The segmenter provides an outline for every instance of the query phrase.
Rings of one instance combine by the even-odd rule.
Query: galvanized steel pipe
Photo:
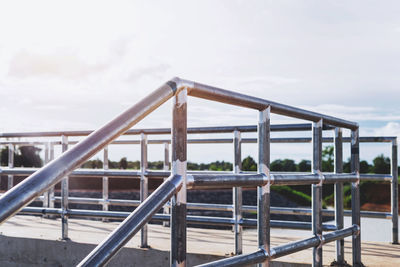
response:
[[[152,217],[174,193],[181,188],[183,181],[183,177],[179,175],[174,175],[168,179],[156,190],[136,209],[102,242],[86,257],[77,266],[103,266],[108,263],[117,252],[136,234],[145,223],[149,221]]]
[[[16,213],[51,186],[54,185],[76,168],[82,164],[109,143],[126,131],[170,98],[174,95],[176,90],[175,83],[168,82],[123,113],[115,119],[91,134],[71,149],[64,153],[62,155],[39,170],[9,191],[0,198],[0,224]]]

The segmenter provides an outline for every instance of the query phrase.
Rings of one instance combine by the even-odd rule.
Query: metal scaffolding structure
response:
[[[141,229],[141,247],[147,247],[147,224],[150,220],[169,221],[171,229],[171,266],[186,266],[186,228],[188,223],[226,225],[233,225],[235,241],[235,256],[202,266],[240,266],[257,263],[261,266],[268,266],[271,260],[305,249],[313,247],[313,266],[322,266],[323,244],[336,241],[337,263],[344,263],[344,237],[353,235],[352,244],[353,266],[361,266],[360,216],[392,219],[392,243],[398,243],[397,139],[393,137],[359,137],[358,124],[333,117],[185,80],[174,78],[97,131],[82,131],[7,133],[0,134],[0,138],[6,138],[0,145],[7,145],[12,154],[16,146],[42,145],[45,149],[45,166],[39,169],[31,168],[14,168],[13,156],[9,156],[9,166],[1,169],[1,174],[8,175],[8,191],[0,197],[0,223],[17,213],[58,215],[62,217],[62,239],[68,239],[68,217],[74,216],[124,219],[120,226],[81,262],[79,266],[103,266]],[[258,125],[187,128],[187,95],[258,110]],[[206,143],[233,143],[234,160],[233,172],[187,172],[187,144],[201,144]],[[270,171],[270,143],[313,143],[312,173],[278,173]],[[386,142],[392,145],[391,174],[359,174],[360,161],[359,142]],[[392,209],[390,213],[372,212],[360,212],[360,184],[362,180],[391,181]],[[270,206],[270,185],[312,185],[312,208],[279,208]],[[112,144],[139,144],[141,149],[140,170],[111,170],[108,165],[108,147]],[[73,176],[86,177],[102,177],[102,199],[69,197],[67,180]],[[173,98],[172,129],[129,129],[170,98]],[[187,189],[233,188],[232,205],[195,203],[187,203]],[[109,199],[109,181],[113,178],[140,178],[140,200]],[[270,247],[270,227],[309,229],[314,233],[310,238],[277,247]],[[255,174],[241,171],[241,146],[245,143],[258,143],[258,170]],[[147,148],[149,144],[164,144],[164,170],[150,172],[147,165]],[[242,227],[257,227],[259,249],[253,253],[242,255]],[[334,143],[335,153],[335,173],[322,173],[322,142]],[[324,183],[335,184],[335,210],[322,210],[322,187]],[[232,211],[232,218],[207,217],[186,215],[188,209]],[[101,149],[104,149],[103,169],[76,169]],[[270,125],[270,113],[311,121],[311,124],[292,124]],[[311,215],[312,223],[270,220],[271,213],[281,214]],[[257,207],[242,205],[242,187],[257,187]],[[312,137],[297,137],[271,138],[270,133],[274,131],[312,131]],[[352,211],[343,210],[343,182],[352,183]],[[186,135],[199,133],[231,133],[234,138],[188,139]],[[351,147],[351,173],[343,173],[343,145],[346,141]],[[102,204],[102,211],[69,209],[69,203]],[[16,141],[12,139],[22,137],[61,137],[61,141]],[[148,180],[153,178],[164,178],[162,185],[149,196],[148,192]],[[132,213],[108,211],[110,205],[138,206]],[[322,215],[335,215],[335,225],[322,224]],[[129,135],[140,135],[140,140],[114,140],[122,134]],[[352,227],[343,228],[343,215],[352,215]],[[43,208],[25,207],[36,199],[43,201]],[[14,176],[30,176],[21,183],[13,187]],[[54,197],[54,185],[61,181],[61,197]],[[148,139],[148,135],[171,135],[171,139]],[[258,138],[242,138],[241,133],[258,132]],[[54,148],[61,144],[63,153],[54,160]],[[257,211],[257,219],[246,219],[243,213]],[[79,142],[67,140],[72,136],[88,136]],[[323,131],[334,131],[334,138],[323,137]],[[343,137],[342,129],[350,129],[351,137]],[[171,171],[168,170],[169,162],[169,151],[171,151]],[[61,202],[61,208],[54,208],[54,202]],[[161,208],[165,208],[162,214],[157,213]],[[75,145],[68,150],[69,143]]]

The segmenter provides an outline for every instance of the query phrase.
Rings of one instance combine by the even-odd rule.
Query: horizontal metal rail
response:
[[[335,241],[350,236],[357,234],[359,230],[359,226],[353,224],[353,226],[325,234],[320,237],[316,236],[272,248],[270,254],[266,251],[262,249],[252,253],[235,256],[228,258],[200,265],[197,267],[221,267],[246,266],[264,262],[267,258],[274,259],[288,255],[299,251],[318,246],[322,243],[327,243]]]
[[[71,197],[68,198],[70,204],[82,204],[101,205],[105,203],[116,206],[129,206],[136,207],[140,205],[140,200],[118,199],[110,199],[106,200],[99,198]],[[221,211],[231,212],[233,208],[233,204],[221,204],[199,203],[191,203],[187,203],[187,208],[191,210],[198,210]],[[290,215],[301,215],[310,216],[312,211],[310,208],[270,207],[271,214]],[[361,216],[364,217],[372,218],[391,219],[393,215],[389,212],[361,211]],[[243,205],[241,211],[247,213],[255,213],[257,210],[257,206]],[[32,214],[41,214],[44,208],[28,207],[22,210],[22,212],[32,211]],[[322,216],[334,216],[336,212],[332,209],[322,209]],[[351,210],[344,210],[344,216],[351,216]],[[56,196],[54,199],[57,203],[61,201],[61,197]],[[43,196],[36,198],[36,201],[43,201]],[[164,206],[171,207],[168,203]]]
[[[1,141],[0,145],[6,145],[11,144],[21,146],[26,146],[45,145],[49,143],[55,145],[61,145],[61,141],[53,141],[49,142],[43,141],[14,141],[11,140],[7,141]],[[191,144],[204,144],[227,143],[233,143],[233,138],[203,138],[201,139],[188,139],[187,142]],[[311,143],[312,139],[308,137],[282,137],[278,138],[271,138],[271,143]],[[390,143],[394,141],[397,137],[385,136],[380,136],[376,137],[360,137],[360,143]],[[140,144],[140,140],[115,140],[109,144],[117,144],[121,145],[132,144]],[[149,139],[147,144],[160,144],[171,143],[171,139]],[[241,143],[257,143],[257,138],[241,138]],[[334,143],[334,138],[326,137],[322,138],[322,142],[327,143]],[[351,138],[344,137],[343,140],[344,143],[351,143]],[[79,143],[79,141],[69,141],[68,144],[75,144]],[[236,126],[239,128],[242,126]]]
[[[70,217],[104,218],[113,219],[125,219],[132,213],[126,212],[109,211],[95,210],[70,209],[64,212],[64,213]],[[193,224],[201,224],[223,226],[231,226],[235,224],[235,222],[232,218],[226,217],[196,216],[191,215],[187,215],[187,222]],[[271,227],[274,228],[290,229],[307,230],[311,230],[311,223],[309,222],[288,221],[276,220],[271,220]],[[21,210],[19,214],[32,215],[59,215],[63,214],[62,209],[52,208],[26,207]],[[257,228],[257,219],[243,219],[238,223],[244,227]],[[153,214],[150,220],[157,221],[170,221],[170,214]],[[337,226],[330,224],[323,224],[324,231],[332,231],[337,230]]]
[[[272,113],[286,116],[301,119],[317,122],[322,119],[325,123],[333,126],[346,128],[353,130],[358,129],[358,124],[356,123],[334,117],[289,106],[271,101],[234,92],[211,86],[195,82],[180,80],[182,82],[188,87],[188,95],[213,101],[244,107],[255,109],[260,111],[270,107]]]
[[[111,178],[138,178],[141,174],[141,170],[128,170],[110,169],[106,170],[102,169],[76,169],[71,172],[69,176],[74,177],[85,177],[98,178],[103,176],[107,176]],[[39,168],[11,168],[5,167],[0,169],[0,175],[4,175],[11,174],[17,176],[27,176],[32,174],[39,170]],[[172,172],[168,171],[154,170],[155,171],[145,170],[144,175],[150,178],[166,178],[170,176]],[[202,173],[213,174],[229,174],[232,172],[228,172],[204,171],[190,171],[189,174],[198,174]]]
[[[0,138],[9,138],[32,137],[55,137],[64,135],[65,136],[86,136],[91,134],[94,130],[83,130],[79,131],[63,131],[41,132],[28,132],[0,133]],[[187,134],[198,134],[221,133],[230,133],[236,130],[242,132],[257,132],[257,125],[241,125],[239,126],[226,126],[204,127],[191,127],[187,129]],[[311,130],[311,124],[307,123],[303,123],[301,124],[281,124],[271,125],[271,131],[275,131],[279,132],[284,131],[307,131]],[[139,135],[143,133],[149,135],[162,135],[171,134],[171,128],[153,128],[151,129],[131,129],[125,132],[123,135]],[[331,130],[332,127],[325,125],[323,130]]]
[[[219,188],[228,188],[237,186],[246,187],[253,187],[265,184],[268,181],[265,175],[248,172],[240,174],[232,174],[231,172],[205,171],[188,171],[188,189]],[[358,178],[355,174],[345,174],[324,173],[320,176],[315,174],[280,172],[271,172],[273,185],[293,185],[312,184],[319,183],[322,177],[323,183],[350,182],[357,180]],[[89,177],[96,178],[104,176],[111,178],[139,178],[142,173],[140,170],[94,169],[76,169],[70,173],[70,177]],[[41,169],[37,168],[12,168],[4,167],[0,169],[0,175],[26,176],[31,175]],[[394,176],[387,174],[359,174],[360,181],[381,181],[390,182]],[[143,174],[150,178],[165,178],[172,174],[168,171],[148,170]]]
[[[271,185],[303,185],[324,183],[353,182],[360,180],[371,181],[392,181],[392,175],[378,174],[364,174],[360,175],[354,174],[289,174],[280,174],[272,173],[269,177],[264,174],[188,174],[188,189],[212,189],[238,187],[252,187],[265,185],[270,181]]]

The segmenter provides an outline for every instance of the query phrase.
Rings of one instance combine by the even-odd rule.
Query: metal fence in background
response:
[[[116,140],[110,144],[129,145],[140,145],[142,168],[138,170],[124,171],[108,171],[108,146],[104,148],[103,167],[103,175],[112,174],[111,178],[123,177],[144,179],[165,177],[169,176],[169,153],[170,139],[147,139],[147,134],[143,133],[146,129],[138,129],[133,133],[141,136],[141,140]],[[245,132],[256,132],[257,126],[224,126],[222,127],[207,127],[189,128],[187,133],[196,134],[229,133],[233,134],[234,138],[188,139],[188,144],[233,144],[234,164],[234,173],[241,173],[241,144],[252,143],[257,143],[257,138],[241,138],[241,129]],[[235,238],[235,254],[241,254],[242,248],[242,231],[240,222],[244,212],[257,212],[256,206],[243,206],[241,188],[236,186],[233,190],[233,199],[232,204],[221,204],[187,203],[187,209],[200,210],[232,211],[233,215]],[[108,211],[110,205],[127,206],[138,206],[142,200],[109,199],[109,176],[102,176],[102,198],[68,197],[68,203],[75,204],[89,204],[102,205],[104,211]],[[61,145],[62,141],[9,141],[0,141],[0,145],[9,146],[9,151],[13,151],[18,146],[44,146],[45,163],[54,158],[54,146]],[[148,144],[164,144],[164,172],[160,171],[153,172],[146,169],[147,156],[147,148]],[[397,243],[396,219],[397,209],[393,204],[390,212],[379,212],[361,211],[361,216],[376,218],[392,219],[393,230],[392,242]],[[390,143],[392,147],[391,165],[393,170],[397,167],[396,149],[396,137],[384,137],[360,137],[360,143]],[[12,187],[14,175],[29,175],[37,170],[31,168],[13,169],[13,158],[9,156],[10,160],[9,167],[2,170],[3,174],[8,174],[8,190]],[[271,214],[311,215],[311,209],[295,208],[271,207]],[[271,125],[271,131],[304,131],[311,130],[311,124],[288,124],[284,125]],[[43,202],[43,207],[49,207],[54,208],[54,204],[61,201],[61,197],[54,196],[54,187],[37,199]],[[286,227],[296,229],[311,229],[311,223],[283,221],[285,222],[273,221],[271,227]],[[282,138],[271,138],[271,143],[310,143],[313,138],[303,137],[286,137]],[[88,177],[100,177],[101,173],[97,170],[88,170],[83,169],[73,172],[73,175],[80,175]],[[393,176],[379,175],[374,179],[393,182]],[[153,134],[167,134],[170,129],[152,129]],[[34,135],[38,138],[40,133],[18,133],[18,137],[26,137]],[[323,216],[334,216],[336,211],[323,209]],[[392,204],[395,203],[396,194],[395,187],[391,186]],[[342,195],[342,183],[337,183],[335,191],[341,190],[334,195]],[[344,222],[336,221],[336,225],[326,225],[325,229],[333,229]],[[334,143],[335,138],[326,137],[321,141],[325,143]],[[343,211],[337,210],[336,212],[342,213],[346,216],[351,216],[351,211],[347,210]],[[164,206],[164,214],[169,214],[170,202]],[[149,189],[142,181],[140,188],[144,188],[141,195]],[[342,137],[342,142],[349,143],[351,138]],[[63,137],[62,132],[53,132],[54,136]],[[142,237],[143,246],[147,245],[147,239]],[[69,141],[68,144],[73,145],[79,141]],[[2,134],[8,138],[15,134]],[[341,156],[341,152],[336,151],[334,155]],[[370,175],[360,179],[371,179]],[[44,132],[42,136],[48,136],[49,133]],[[343,159],[335,159],[338,164]],[[343,204],[336,204],[335,207],[341,207]],[[86,134],[91,131],[81,131]],[[342,168],[342,166],[335,166],[335,168]],[[334,201],[341,201],[340,197]],[[336,216],[337,220],[342,216]],[[333,130],[326,127],[326,130]],[[342,134],[334,131],[335,134]]]

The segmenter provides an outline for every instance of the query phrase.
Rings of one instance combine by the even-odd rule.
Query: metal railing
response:
[[[85,169],[74,171],[71,176],[82,177],[96,177],[103,176],[102,188],[103,188],[102,198],[68,197],[68,204],[89,204],[102,205],[104,211],[108,211],[110,205],[121,206],[137,206],[142,202],[138,200],[112,199],[108,197],[108,189],[109,185],[108,178],[142,178],[143,170],[131,171],[108,170],[108,147],[104,148],[103,170],[89,170]],[[233,148],[235,165],[241,164],[241,145],[248,143],[258,143],[256,138],[241,138],[241,129],[245,132],[257,132],[257,126],[223,126],[221,127],[207,127],[187,128],[190,134],[228,133],[233,134],[235,138],[193,139],[188,139],[188,144],[206,144],[211,143],[234,144]],[[235,254],[241,254],[242,248],[242,226],[239,221],[243,218],[243,213],[253,213],[257,211],[256,206],[242,206],[242,195],[240,187],[234,187],[232,204],[221,204],[187,203],[187,209],[193,210],[231,211],[233,216],[235,239]],[[142,133],[150,129],[130,130],[128,134],[141,134],[141,140],[115,140],[110,144],[141,144],[144,139],[148,143],[140,146],[142,166],[146,165],[147,157],[146,158],[147,144],[164,144],[164,170],[169,170],[169,139],[149,139]],[[11,147],[20,146],[32,146],[42,145],[45,149],[45,162],[48,162],[49,153],[54,157],[54,145],[61,145],[62,141],[18,141],[8,140],[0,141],[0,145]],[[381,212],[361,211],[361,217],[366,217],[392,219],[392,240],[395,244],[398,239],[396,229],[396,219],[398,212],[395,205],[390,212]],[[301,215],[311,215],[311,209],[271,207],[271,214]],[[288,124],[284,125],[271,125],[271,131],[304,131],[311,130],[311,124]],[[382,142],[392,144],[392,153],[396,156],[396,137],[384,137],[360,137],[360,143],[377,143]],[[311,223],[280,221],[271,220],[271,227],[285,227],[295,229],[311,229]],[[11,184],[14,176],[26,176],[33,173],[38,169],[16,168],[18,169],[4,168],[1,172],[11,177]],[[54,204],[61,201],[61,197],[54,196],[54,191],[49,191],[37,199],[43,202],[43,207],[54,208]],[[310,143],[312,138],[302,137],[285,137],[283,138],[271,138],[271,143]],[[384,175],[361,175],[361,180],[389,181],[393,183],[394,176]],[[150,171],[144,168],[144,176],[150,179],[163,177],[168,178],[170,172]],[[11,134],[3,133],[3,136],[31,137],[34,133],[17,133]],[[171,129],[151,129],[152,134],[169,134]],[[31,214],[41,214],[47,210],[30,208],[28,213],[25,209],[23,212]],[[336,222],[336,226],[327,224],[322,225],[325,230],[335,230],[340,222]],[[335,210],[322,210],[324,216],[335,216]],[[146,229],[143,228],[142,247],[147,246]],[[391,157],[391,164],[393,169],[397,168],[397,157]],[[169,214],[170,203],[164,205],[164,213]],[[334,138],[323,138],[323,142],[328,143],[334,142]],[[343,211],[337,210],[347,216],[351,216],[351,211],[347,210]],[[220,223],[225,222],[211,217],[208,221]],[[148,191],[147,186],[141,184],[141,193]],[[396,192],[392,186],[392,199],[396,197]],[[61,137],[64,132],[51,132]],[[76,145],[77,141],[69,141],[68,144]],[[49,136],[49,132],[42,132],[42,136]],[[343,138],[343,142],[350,142],[350,138]],[[90,131],[79,131],[83,134],[90,133]],[[328,126],[324,130],[331,130]],[[238,174],[238,167],[234,171]],[[78,132],[73,133],[76,137]]]
[[[360,202],[359,183],[361,179],[373,177],[359,175],[359,143],[358,124],[340,119],[288,106],[273,102],[175,78],[164,85],[124,113],[71,148],[4,194],[0,199],[0,222],[3,222],[65,177],[84,162],[167,100],[173,96],[172,155],[172,167],[171,176],[152,194],[140,204],[138,208],[89,255],[81,262],[81,266],[105,265],[131,237],[152,218],[155,213],[172,195],[171,206],[171,266],[186,266],[186,223],[191,220],[186,216],[187,204],[185,190],[198,187],[215,188],[230,186],[234,187],[257,186],[258,190],[257,221],[259,250],[252,254],[236,256],[214,264],[229,266],[240,264],[258,263],[262,266],[267,266],[272,259],[313,246],[313,265],[322,266],[322,244],[352,235],[353,266],[361,265],[360,216]],[[259,110],[259,123],[257,127],[259,155],[258,166],[258,174],[241,174],[239,166],[235,165],[235,174],[187,174],[186,167],[187,125],[186,127],[187,95]],[[269,244],[270,210],[269,200],[271,184],[312,184],[312,228],[314,237],[271,249]],[[270,147],[270,112],[282,115],[312,121],[313,160],[312,165],[313,174],[272,174],[269,169]],[[340,225],[332,232],[323,235],[322,212],[322,186],[323,182],[331,182],[337,185],[346,182],[352,182],[352,227],[341,229]],[[337,154],[336,159],[340,159],[342,141],[341,128],[351,129],[351,174],[341,174],[342,160],[336,162],[336,174],[321,174],[322,127],[336,128],[335,144]],[[62,206],[63,229],[67,229],[67,218],[71,215],[87,215],[91,212],[81,212],[68,209],[67,178],[64,178],[61,200]],[[151,172],[145,171],[146,166],[142,164],[140,176],[144,186]],[[246,221],[235,212],[236,224],[245,225]],[[109,177],[112,171],[103,170],[102,176]],[[59,213],[58,209],[47,208],[48,213]],[[93,211],[91,215],[95,216],[106,211]],[[143,135],[141,145],[148,143]],[[337,189],[338,200],[343,194]],[[67,143],[66,136],[62,141],[65,147]],[[392,179],[387,175],[381,179]],[[338,247],[344,248],[339,241]],[[161,217],[170,217],[164,213]],[[63,231],[63,235],[67,237],[67,232]],[[145,191],[142,195],[145,199]]]

